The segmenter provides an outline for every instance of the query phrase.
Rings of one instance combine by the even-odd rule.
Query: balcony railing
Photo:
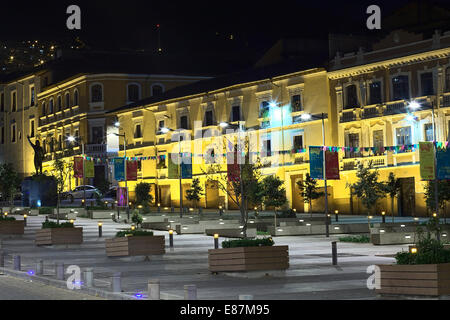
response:
[[[88,154],[99,154],[106,153],[106,144],[87,144],[85,147],[85,153]]]
[[[406,113],[407,111],[405,104],[405,101],[401,101],[399,102],[387,103],[385,107],[384,114],[387,115],[391,115],[401,113]]]
[[[380,116],[380,114],[377,106],[373,106],[375,107],[365,107],[362,112],[362,118],[365,119],[376,117]]]
[[[346,122],[355,121],[356,119],[355,113],[352,111],[343,111],[340,120],[341,124],[342,122]]]

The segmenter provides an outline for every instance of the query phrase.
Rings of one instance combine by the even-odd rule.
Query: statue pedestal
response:
[[[34,208],[39,207],[52,207],[57,205],[57,185],[56,180],[54,177],[43,175],[36,175],[29,177],[25,178],[22,183],[23,202],[23,206],[28,207]]]

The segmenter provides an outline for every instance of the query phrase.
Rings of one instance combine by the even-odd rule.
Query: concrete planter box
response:
[[[49,245],[72,244],[81,244],[83,241],[83,227],[75,227],[73,228],[46,228],[36,231],[35,244],[39,246],[40,245]]]
[[[450,263],[446,263],[444,264],[412,265],[379,265],[380,273],[381,289],[377,289],[376,292],[380,294],[405,295],[426,296],[433,296],[450,295]]]
[[[88,217],[91,219],[112,219],[112,217],[116,216],[117,218],[117,210],[113,210],[112,209],[108,210],[88,210]],[[120,215],[121,216],[126,215],[126,213],[121,212]]]
[[[133,256],[163,254],[165,253],[165,236],[129,236],[127,237],[120,237],[105,239],[106,253],[108,257]]]
[[[231,238],[243,238],[244,236],[245,235],[241,234],[242,230],[241,228],[221,228],[219,229],[206,229],[205,232],[206,235],[212,236],[217,233],[218,234],[222,237]],[[255,238],[257,234],[257,230],[254,228],[251,229],[249,227],[247,230],[247,237],[250,238]]]
[[[203,234],[207,231],[205,230],[214,229],[240,229],[241,224],[220,224],[220,223],[216,221],[212,221],[211,223],[207,224],[208,223],[198,224],[179,224],[175,225],[175,231],[179,234]]]
[[[76,219],[79,214],[80,216],[80,212],[84,212],[84,209],[78,208],[59,208],[59,219],[64,220]],[[57,210],[55,207],[53,210],[53,213],[49,215],[49,218],[53,219],[57,219]]]
[[[229,272],[242,271],[285,270],[289,268],[289,259],[288,246],[262,246],[260,247],[242,247],[234,248],[212,249],[208,250],[209,270],[211,272]]]
[[[24,220],[11,220],[9,221],[0,221],[0,234],[5,234],[20,235],[24,234],[24,229],[25,225]]]
[[[300,225],[294,225],[280,226],[276,228],[270,225],[267,229],[269,233],[273,236],[281,236],[304,235],[311,235],[326,234],[326,227],[323,223],[322,225],[316,224],[317,225],[312,224],[308,227],[305,223]],[[362,223],[355,223],[353,224],[333,224],[329,225],[329,234],[351,234],[368,233],[369,229],[368,224]]]

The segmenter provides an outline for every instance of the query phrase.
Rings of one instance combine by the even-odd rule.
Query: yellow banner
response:
[[[435,179],[434,156],[433,142],[419,142],[419,147],[420,167],[420,174],[422,179],[425,180],[431,180]]]
[[[89,161],[85,160],[85,177],[88,178],[93,178],[94,176],[94,163],[93,161]]]

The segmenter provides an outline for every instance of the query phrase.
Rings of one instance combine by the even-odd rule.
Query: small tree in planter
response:
[[[196,209],[198,207],[198,203],[200,200],[201,196],[205,195],[204,194],[203,189],[200,185],[200,182],[198,178],[194,178],[190,189],[186,190],[186,199],[193,202]]]
[[[2,197],[9,200],[10,204],[10,211],[11,213],[14,206],[14,197],[19,189],[20,179],[12,164],[10,163],[0,164],[0,189],[2,193]]]
[[[401,187],[400,179],[396,178],[394,174],[395,173],[390,172],[387,183],[384,185],[385,191],[390,196],[391,202],[391,206],[392,222],[394,222],[394,198],[398,197],[399,193],[400,193]]]
[[[148,212],[149,210],[150,204],[153,200],[153,196],[150,194],[151,190],[151,185],[148,183],[142,182],[137,184],[135,188],[136,198],[136,205],[142,205],[144,208],[144,212]]]
[[[446,202],[450,200],[450,180],[438,180],[438,202],[439,208],[441,212],[445,213],[446,206]],[[427,208],[432,212],[436,211],[435,188],[435,181],[428,181],[425,186],[425,190],[424,194]],[[446,219],[445,214],[443,214],[444,219]]]
[[[73,162],[66,162],[59,157],[56,157],[53,163],[53,168],[52,175],[55,177],[57,185],[57,223],[59,223],[59,218],[60,198],[61,194],[64,190],[68,179],[73,171]]]
[[[317,180],[313,178],[310,177],[309,173],[306,173],[306,177],[304,181],[299,181],[298,180],[297,185],[300,190],[300,194],[304,199],[304,203],[308,203],[310,212],[312,218],[312,200],[318,199],[319,198],[325,195],[325,194],[326,193],[317,191],[318,189],[317,184]]]
[[[277,208],[283,206],[287,201],[285,188],[283,186],[283,181],[281,181],[279,177],[275,176],[266,176],[262,181],[263,204],[267,207],[274,207],[275,211],[274,213],[275,225],[274,227],[276,228],[276,224]]]
[[[136,227],[140,227],[143,221],[143,217],[142,216],[139,212],[138,210],[134,210],[134,211],[131,218],[132,222],[136,224]]]
[[[83,227],[75,227],[73,223],[69,222],[60,223],[46,220],[46,221],[42,223],[42,229],[36,231],[36,237],[35,241],[36,245],[44,245],[67,244],[81,244],[83,241]]]
[[[357,196],[361,200],[362,204],[366,207],[368,211],[368,216],[375,206],[377,201],[385,196],[385,188],[382,182],[378,182],[378,178],[379,174],[377,170],[372,170],[372,162],[370,162],[366,168],[363,164],[359,164],[358,166],[356,175],[358,179],[356,183],[352,184],[353,194]]]

